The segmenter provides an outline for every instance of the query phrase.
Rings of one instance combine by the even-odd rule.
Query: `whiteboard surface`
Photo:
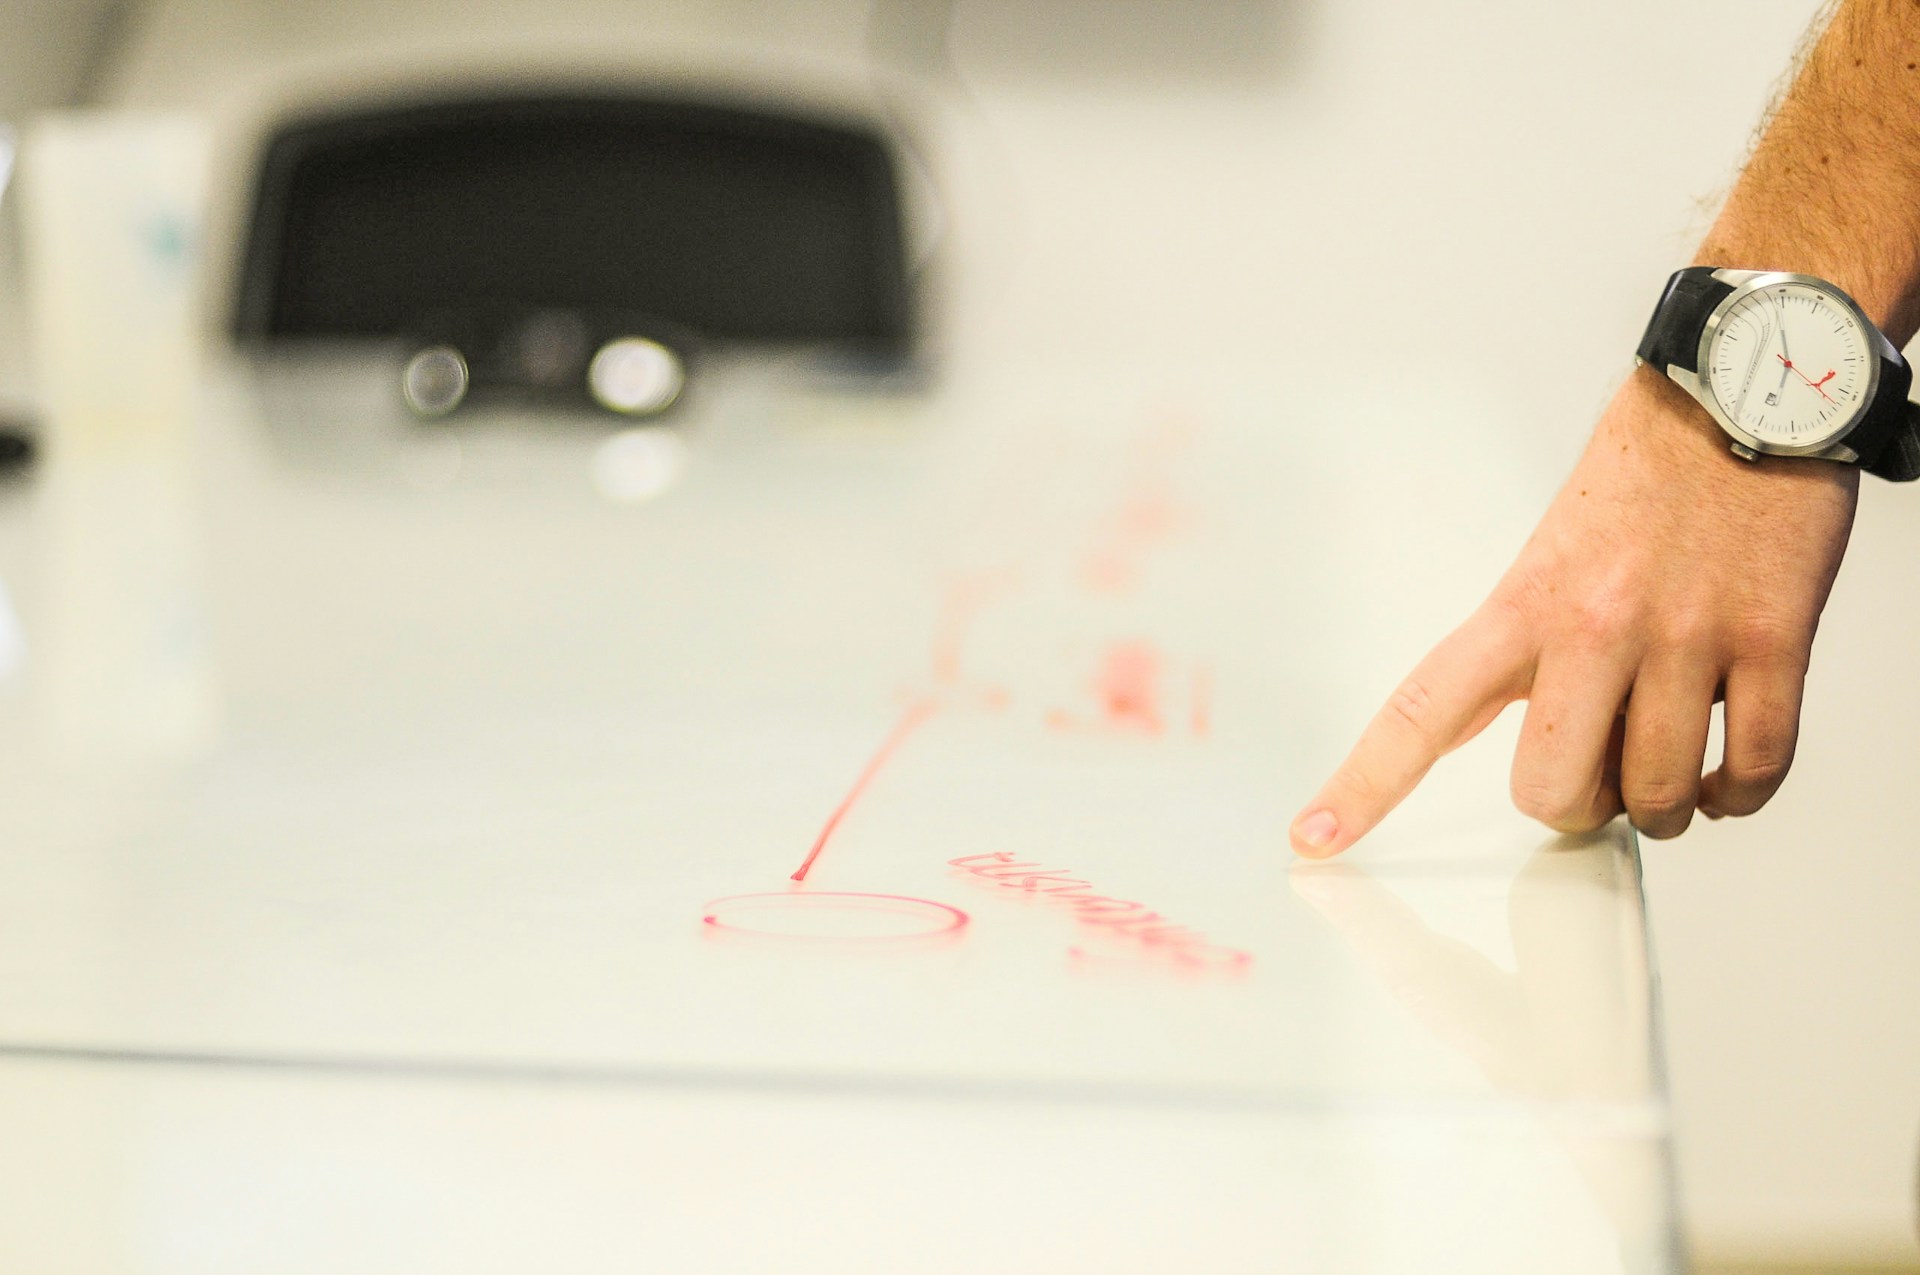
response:
[[[1064,1269],[1061,1244],[1125,1270],[1210,1251],[1206,1269],[1270,1269],[1275,1256],[1318,1256],[1313,1269],[1391,1269],[1416,1252],[1520,1271],[1550,1244],[1559,1270],[1665,1269],[1665,1129],[1634,848],[1624,834],[1549,843],[1473,774],[1449,772],[1349,863],[1293,868],[1285,825],[1423,607],[1486,557],[1490,528],[1404,524],[1393,493],[1435,480],[1417,453],[1387,473],[1346,442],[1260,428],[1271,398],[1243,380],[1147,386],[1111,369],[969,378],[964,391],[838,394],[723,369],[669,451],[670,481],[642,502],[595,494],[596,428],[503,420],[436,434],[393,420],[381,379],[350,365],[229,370],[195,442],[203,479],[108,532],[86,515],[165,458],[99,458],[54,470],[27,527],[42,568],[19,602],[27,632],[149,633],[151,641],[33,652],[28,691],[8,706],[0,846],[0,1049],[39,1111],[107,1103],[70,1152],[127,1160],[125,1198],[74,1192],[76,1215],[168,1255],[197,1217],[244,1253],[313,1248],[301,1192],[255,1180],[260,1162],[383,1166],[407,1204],[377,1224],[410,1236],[450,1213],[485,1213],[458,1268],[498,1266],[548,1222],[513,1223],[506,1201],[539,1192],[510,1149],[526,1141],[572,1193],[531,1210],[601,1219],[610,1253],[757,1270],[785,1243],[789,1269]],[[1346,622],[1315,612],[1326,579],[1360,559],[1402,588]],[[248,1181],[270,1223],[258,1236],[209,1219],[197,1190]],[[1010,1193],[986,1229],[949,1211],[984,1172]],[[1395,419],[1401,405],[1362,394],[1350,432]],[[1527,1227],[1462,1225],[1496,1194]],[[156,558],[177,564],[167,597],[141,587]],[[649,1208],[644,1238],[609,1220],[639,1199]],[[62,686],[134,686],[117,701]],[[174,730],[136,729],[183,702]]]

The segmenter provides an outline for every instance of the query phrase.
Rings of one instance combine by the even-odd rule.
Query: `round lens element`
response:
[[[462,353],[450,346],[434,346],[420,351],[407,362],[402,375],[402,395],[408,407],[416,414],[426,417],[442,417],[457,408],[466,396],[470,385],[469,367]]]
[[[677,399],[684,385],[684,368],[680,357],[661,343],[638,337],[623,337],[605,343],[595,355],[588,369],[588,387],[595,401],[608,410],[629,415],[646,415],[663,411]]]

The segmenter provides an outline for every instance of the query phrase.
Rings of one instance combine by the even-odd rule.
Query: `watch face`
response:
[[[1721,315],[1704,356],[1703,367],[1710,390],[1728,418],[1762,444],[1799,449],[1827,442],[1848,428],[1865,408],[1877,357],[1867,329],[1849,306],[1825,289],[1798,281],[1766,285],[1747,294]]]

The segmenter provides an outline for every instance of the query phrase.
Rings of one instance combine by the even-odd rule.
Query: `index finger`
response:
[[[1476,736],[1507,705],[1525,693],[1529,660],[1527,650],[1508,627],[1481,613],[1456,630],[1429,653],[1381,707],[1345,761],[1291,825],[1290,839],[1297,854],[1320,859],[1342,851],[1367,833],[1412,791],[1437,759]]]

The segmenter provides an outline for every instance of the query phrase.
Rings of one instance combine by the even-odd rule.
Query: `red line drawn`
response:
[[[791,880],[803,883],[847,816],[913,733],[942,708],[975,706],[1002,713],[1014,702],[1006,685],[969,686],[964,682],[966,646],[981,612],[1020,583],[1019,568],[963,573],[949,583],[932,635],[931,692],[905,692],[902,713],[825,823]],[[871,892],[792,892],[730,896],[711,902],[703,919],[710,933],[857,942],[955,934],[970,923],[966,912],[933,900]],[[1137,444],[1132,476],[1079,561],[1082,584],[1097,591],[1123,593],[1137,586],[1147,559],[1189,525],[1190,512],[1175,499],[1170,471],[1177,452],[1191,439],[1191,424],[1174,423],[1151,432]],[[1187,970],[1239,969],[1253,960],[1247,952],[1220,946],[1134,901],[1095,895],[1091,882],[1001,853],[952,859],[948,863],[988,882],[1067,905],[1079,920],[1115,940],[1129,940]],[[1094,729],[1160,736],[1168,727],[1161,682],[1181,675],[1154,647],[1140,640],[1110,644],[1091,686],[1097,710],[1088,722],[1067,709],[1050,709],[1043,718],[1055,730]],[[1191,731],[1201,737],[1211,729],[1213,684],[1210,665],[1187,669]]]
[[[830,942],[893,942],[953,935],[970,923],[966,913],[945,903],[908,896],[857,892],[808,892],[804,893],[762,893],[730,896],[709,902],[702,922],[718,931],[760,937]]]
[[[908,707],[823,827],[806,858],[789,879],[803,881],[845,817],[858,801],[868,786],[909,736],[937,710],[939,703],[930,699],[921,699]]]

